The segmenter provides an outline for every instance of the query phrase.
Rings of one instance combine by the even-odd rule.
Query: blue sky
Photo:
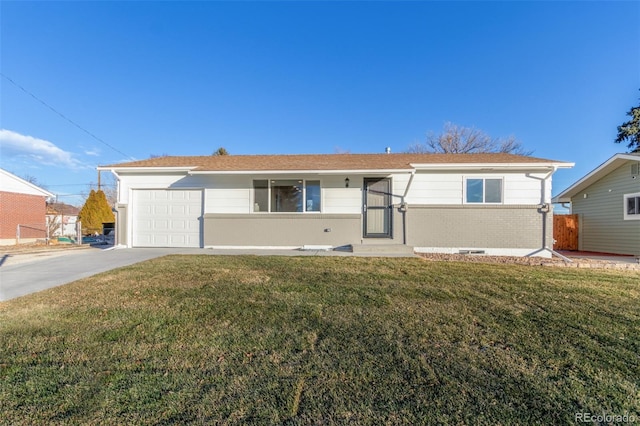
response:
[[[640,2],[427,2],[338,2],[57,2],[1,1],[0,6],[0,70],[5,77],[0,77],[0,166],[21,176],[32,176],[66,202],[82,204],[81,194],[97,179],[96,166],[157,155],[207,155],[223,145],[231,154],[352,153],[383,152],[388,145],[396,153],[424,140],[428,131],[439,132],[446,121],[483,130],[494,137],[516,136],[535,156],[577,163],[574,169],[559,171],[554,177],[554,195],[626,146],[613,143],[618,125],[627,120],[626,113],[640,99]],[[95,138],[60,116],[58,112],[92,134]]]

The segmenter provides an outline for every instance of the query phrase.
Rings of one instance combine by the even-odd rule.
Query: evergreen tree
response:
[[[628,121],[617,127],[618,132],[615,143],[628,142],[627,146],[631,152],[640,152],[640,104],[636,107],[632,107],[627,113],[627,115],[632,118]]]
[[[102,190],[91,190],[89,196],[85,202],[78,215],[78,219],[82,222],[82,230],[83,234],[99,232],[97,233],[102,233],[102,223],[115,222],[115,217],[107,201],[105,194]]]

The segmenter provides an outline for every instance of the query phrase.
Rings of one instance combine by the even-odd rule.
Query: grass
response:
[[[640,416],[640,273],[428,261],[412,259],[168,256],[0,304],[0,424],[400,424],[574,424],[576,413]]]

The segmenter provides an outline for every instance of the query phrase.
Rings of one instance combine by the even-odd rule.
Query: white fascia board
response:
[[[418,170],[458,170],[489,171],[512,170],[554,170],[560,168],[572,168],[576,163],[558,162],[553,163],[470,163],[453,163],[439,164],[427,163],[423,164],[419,163],[412,163],[411,166]]]
[[[189,175],[266,175],[264,174],[274,175],[291,174],[295,175],[306,174],[329,175],[358,174],[368,175],[376,174],[412,173],[413,169],[364,169],[352,170],[258,170],[236,171],[222,171],[218,170],[208,171],[190,171]]]
[[[640,161],[640,156],[628,154],[616,154],[577,181],[569,187],[552,199],[553,203],[570,202],[572,197],[598,180],[602,176],[607,174],[611,171],[618,167],[617,163],[623,162],[628,160],[633,161]]]
[[[151,173],[174,172],[188,172],[198,167],[196,166],[191,166],[187,167],[97,167],[97,171],[110,171],[118,173],[143,173],[147,172]]]
[[[640,155],[638,154],[618,154],[614,157],[616,157],[620,159],[627,160],[636,161],[640,162]]]

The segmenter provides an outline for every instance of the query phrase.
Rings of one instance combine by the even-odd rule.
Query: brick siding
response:
[[[45,229],[46,221],[46,202],[44,196],[31,195],[0,191],[0,239],[16,239],[16,229],[18,224],[24,224],[41,229]],[[21,233],[21,238],[43,238],[42,231],[24,229]]]

